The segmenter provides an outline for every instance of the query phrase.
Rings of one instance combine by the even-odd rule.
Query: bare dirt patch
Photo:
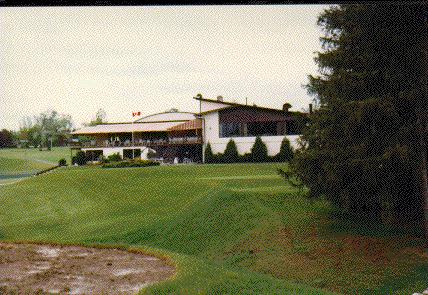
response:
[[[72,246],[57,246],[45,245],[0,243],[0,294],[44,294],[48,293],[65,294],[134,294],[144,287],[169,278],[174,274],[175,269],[163,259],[138,253],[132,253],[124,250],[91,248]]]

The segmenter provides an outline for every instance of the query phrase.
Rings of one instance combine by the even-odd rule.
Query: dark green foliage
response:
[[[61,166],[66,166],[66,159],[63,158],[59,160],[58,165]]]
[[[140,167],[157,166],[161,164],[158,162],[153,161],[149,160],[127,160],[129,161],[125,161],[106,163],[102,164],[102,168],[117,168],[136,167]]]
[[[253,162],[265,162],[269,161],[268,153],[266,145],[259,136],[257,136],[254,144],[252,148],[251,149],[251,157]]]
[[[147,154],[147,158],[150,159],[156,158],[157,154],[156,151],[155,151],[151,149],[150,149]]]
[[[86,155],[85,152],[81,151],[78,151],[75,156],[73,156],[72,160],[72,164],[73,164],[77,163],[79,166],[84,165],[86,165],[87,161]]]
[[[13,132],[6,129],[2,129],[0,132],[0,148],[11,147],[15,146],[16,144],[16,136]]]
[[[236,144],[233,140],[234,139],[230,139],[221,158],[222,162],[225,163],[235,163],[239,161],[239,156]]]
[[[294,153],[289,141],[285,136],[283,140],[282,140],[279,153],[273,157],[273,161],[280,162],[287,162],[293,159]]]
[[[115,153],[110,155],[107,157],[107,159],[109,162],[114,162],[121,161],[122,159],[122,158],[119,153]]]
[[[427,151],[420,148],[420,142],[426,141],[426,136],[420,130],[422,114],[428,111],[427,86],[427,64],[426,49],[428,29],[423,5],[370,4],[366,5],[339,5],[326,10],[320,17],[318,22],[326,34],[322,39],[324,51],[316,58],[321,76],[310,76],[309,92],[315,95],[321,107],[312,114],[310,125],[303,134],[304,147],[297,152],[291,168],[309,188],[313,197],[324,196],[338,208],[343,211],[387,223],[405,221],[410,223],[422,219],[423,198],[420,192],[421,175],[427,171],[421,170],[421,156]]]
[[[204,155],[205,163],[215,163],[216,161],[214,154],[213,154],[211,146],[209,142],[208,142],[204,152]]]
[[[239,161],[245,163],[253,162],[252,161],[252,157],[251,153],[246,153],[243,155],[241,155]]]

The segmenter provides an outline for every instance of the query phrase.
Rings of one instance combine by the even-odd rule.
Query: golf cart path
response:
[[[165,259],[129,251],[109,248],[92,248],[76,246],[70,246],[4,243],[0,241],[0,294],[46,294],[50,293],[71,294],[135,294],[144,287],[171,278],[175,272],[175,268],[168,263]]]

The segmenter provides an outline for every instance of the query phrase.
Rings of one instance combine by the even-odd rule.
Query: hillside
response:
[[[172,257],[177,264],[179,272],[175,280],[159,284],[145,291],[156,293],[175,292],[188,293],[264,293],[317,294],[330,291],[361,294],[386,293],[408,294],[426,288],[428,259],[422,248],[422,241],[410,233],[353,225],[361,231],[351,231],[350,225],[332,218],[329,204],[322,201],[309,201],[300,192],[288,186],[276,173],[276,167],[287,168],[282,164],[237,164],[233,165],[205,165],[169,166],[123,169],[77,168],[62,168],[51,173],[0,188],[0,238],[4,240],[24,240],[69,243],[121,245],[142,248]]]

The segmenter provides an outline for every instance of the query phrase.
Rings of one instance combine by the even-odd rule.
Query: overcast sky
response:
[[[191,98],[198,93],[209,99],[222,95],[225,101],[245,103],[245,99],[260,106],[279,108],[286,102],[291,103],[294,111],[306,108],[312,99],[301,86],[307,82],[307,75],[318,70],[312,58],[320,48],[319,37],[321,33],[316,24],[317,16],[327,6],[313,5],[278,6],[204,6],[140,7],[20,7],[0,9],[0,128],[18,130],[22,117],[35,115],[50,109],[71,115],[76,127],[91,120],[99,108],[105,109],[109,122],[131,121],[133,111],[140,111],[146,115],[177,107],[181,111],[198,111],[198,103]]]

